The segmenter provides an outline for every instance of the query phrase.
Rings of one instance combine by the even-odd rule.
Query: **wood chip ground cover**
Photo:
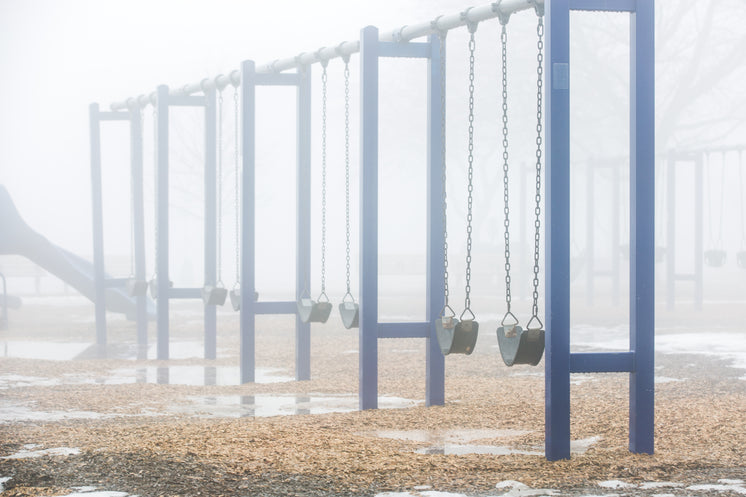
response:
[[[61,361],[3,358],[0,362],[0,376],[21,375],[60,380],[56,385],[12,385],[0,391],[0,407],[22,406],[35,411],[82,411],[106,415],[99,418],[0,422],[0,457],[12,455],[31,443],[43,448],[76,447],[81,454],[33,459],[0,459],[0,477],[9,477],[2,496],[64,495],[63,490],[85,485],[146,496],[173,495],[370,495],[385,491],[405,491],[424,484],[441,491],[496,495],[495,484],[512,479],[536,488],[553,488],[571,495],[596,482],[615,479],[628,482],[673,481],[689,484],[708,479],[746,476],[746,382],[738,379],[742,373],[712,359],[697,358],[695,368],[688,356],[662,356],[657,360],[665,375],[686,380],[656,385],[656,455],[631,455],[627,449],[628,419],[628,383],[625,375],[586,375],[572,390],[572,439],[599,437],[584,454],[575,454],[570,461],[547,462],[543,457],[517,454],[498,456],[483,454],[451,455],[415,453],[429,443],[373,436],[377,430],[425,430],[433,433],[467,429],[524,431],[520,435],[484,437],[473,443],[542,452],[544,439],[543,368],[520,367],[509,370],[500,365],[490,337],[483,337],[474,356],[447,358],[446,405],[311,415],[209,419],[177,412],[170,407],[189,404],[195,396],[355,394],[357,387],[357,336],[333,327],[313,335],[313,381],[265,384],[192,386],[147,383],[105,384],[71,381],[76,377],[99,378],[123,368],[147,367],[237,365],[237,356],[228,354],[216,362],[194,358],[169,361],[118,359],[84,359]],[[424,342],[420,340],[380,341],[381,366],[379,393],[416,400],[424,399]],[[260,365],[282,368],[293,375],[293,332],[286,322],[265,320],[264,324],[273,333],[260,333],[257,344]],[[21,336],[43,341],[51,332],[45,325],[34,329],[30,317]],[[238,342],[232,329],[219,334],[220,346],[231,350]],[[113,324],[112,336],[131,341],[126,322]],[[192,338],[193,330],[174,331],[175,340]]]

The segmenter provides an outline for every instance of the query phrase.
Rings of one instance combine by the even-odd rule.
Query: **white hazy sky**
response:
[[[457,11],[473,4],[468,0],[441,0],[439,10],[433,3],[414,0],[378,0],[374,2],[353,0],[298,1],[215,0],[210,2],[190,0],[0,0],[0,183],[6,185],[27,222],[58,244],[86,254],[90,251],[90,195],[88,105],[95,101],[106,107],[112,101],[153,90],[159,83],[177,86],[238,68],[240,60],[253,59],[260,63],[356,38],[361,27],[371,24],[387,29]]]

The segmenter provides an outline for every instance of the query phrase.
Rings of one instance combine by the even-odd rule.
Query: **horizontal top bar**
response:
[[[509,17],[513,13],[534,8],[538,14],[543,15],[545,0],[498,0],[493,3],[477,7],[471,7],[458,14],[442,15],[430,21],[412,25],[406,25],[394,30],[380,33],[379,40],[383,42],[406,42],[425,36],[442,33],[469,24],[474,24],[493,18],[500,18],[502,22],[507,22]],[[304,52],[293,57],[275,60],[269,63],[257,66],[256,73],[276,73],[341,57],[346,57],[359,52],[360,43],[356,40],[343,42],[333,47],[325,47],[313,52]],[[234,70],[227,76],[221,75],[211,78],[206,78],[197,83],[189,84],[177,89],[170,90],[170,95],[185,96],[214,89],[221,91],[229,84],[237,87],[240,83],[240,71]],[[138,105],[143,108],[155,104],[156,92],[146,95],[142,95],[110,104],[112,110],[128,109]]]

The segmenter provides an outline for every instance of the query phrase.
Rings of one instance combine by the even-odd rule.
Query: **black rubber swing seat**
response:
[[[329,318],[332,308],[332,304],[327,301],[315,301],[309,298],[300,298],[297,303],[298,314],[301,320],[305,323],[312,322],[325,323]]]
[[[208,306],[211,305],[220,306],[224,305],[228,293],[227,289],[221,286],[205,285],[202,290],[202,298],[204,305]]]
[[[737,253],[736,257],[738,266],[744,269],[746,269],[746,250],[742,250]]]
[[[229,296],[232,307],[234,311],[240,311],[241,307],[241,288],[235,288],[229,292]],[[258,301],[258,292],[254,292],[254,301]]]
[[[441,351],[444,355],[455,354],[453,353],[469,355],[473,352],[478,336],[478,322],[472,319],[460,321],[454,317],[450,316],[444,316],[436,321],[436,335]]]
[[[538,365],[542,357],[544,350],[545,331],[542,329],[524,329],[520,326],[516,325],[504,325],[497,328],[497,335],[498,343],[502,358],[504,362],[507,366],[512,366],[516,364],[528,364],[534,366]]]
[[[716,249],[711,249],[704,252],[704,259],[706,264],[711,267],[721,267],[724,265],[726,258],[726,253],[724,250]]]
[[[130,297],[134,297],[145,296],[148,290],[148,282],[145,280],[141,280],[134,278],[129,278],[125,284],[125,288],[127,292]]]
[[[352,301],[342,302],[338,306],[344,327],[347,329],[357,328],[359,325],[359,306],[356,302]]]
[[[148,284],[149,289],[151,296],[153,299],[157,299],[158,293],[158,289],[157,278],[152,278]],[[169,281],[169,288],[173,288],[173,281]]]

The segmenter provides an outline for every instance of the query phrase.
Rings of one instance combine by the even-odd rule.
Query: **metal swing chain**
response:
[[[154,105],[152,110],[153,122],[153,161],[154,183],[153,182],[154,199],[153,203],[154,209],[154,252],[153,279],[157,278],[159,249],[158,237],[159,233],[158,226],[158,204],[157,200],[158,178],[158,135],[157,131],[158,125],[158,118],[157,105]]]
[[[537,123],[536,128],[537,134],[536,143],[537,147],[536,152],[536,178],[535,209],[535,226],[533,280],[533,295],[532,316],[527,325],[527,329],[531,329],[531,323],[536,320],[539,325],[538,329],[542,329],[543,325],[538,315],[539,311],[538,301],[539,297],[538,286],[539,288],[539,266],[541,215],[541,198],[542,148],[543,114],[543,50],[544,44],[543,40],[544,28],[543,15],[538,15],[537,34],[538,38],[537,45]]]
[[[218,150],[217,179],[217,219],[218,223],[216,240],[217,264],[217,277],[216,286],[222,286],[222,198],[223,200],[222,189],[223,175],[222,171],[223,161],[223,97],[221,89],[218,96],[218,121],[217,132],[218,136],[217,143]]]
[[[465,278],[466,282],[465,287],[465,307],[460,319],[467,313],[471,314],[471,319],[475,319],[470,307],[471,302],[470,297],[471,264],[472,258],[471,254],[472,246],[473,192],[474,133],[474,90],[475,68],[475,32],[477,28],[477,23],[470,22],[467,24],[470,35],[468,47],[469,49],[469,91],[468,138],[468,169],[467,226],[466,267]]]
[[[322,139],[322,227],[321,250],[321,292],[320,296],[326,296],[325,288],[326,260],[326,212],[327,202],[326,198],[327,190],[327,78],[327,72],[328,60],[323,60],[321,63],[323,70],[321,78],[322,86],[322,127],[321,131]]]
[[[345,64],[344,71],[344,81],[345,127],[345,195],[346,209],[345,213],[346,217],[346,274],[347,294],[351,297],[350,264],[351,245],[350,240],[350,119],[350,89],[349,85],[350,79],[349,63],[350,57],[348,55],[343,58]]]
[[[723,153],[721,165],[721,182],[720,197],[719,216],[718,239],[718,246],[721,247],[723,246],[722,237],[723,230],[724,204],[725,178],[725,158]]]
[[[449,279],[447,217],[447,171],[446,148],[446,64],[445,59],[446,53],[446,40],[447,30],[439,30],[440,79],[441,101],[440,99],[441,111],[441,145],[442,179],[442,203],[444,258],[444,304],[441,314],[441,318],[445,317],[446,310],[450,312],[449,316],[453,316],[454,313],[449,304]]]
[[[239,185],[240,181],[239,150],[239,93],[237,85],[234,89],[234,93],[233,97],[234,101],[234,201],[235,223],[235,282],[234,289],[240,285],[240,201],[240,192]]]
[[[739,150],[739,185],[741,193],[740,199],[741,217],[741,244],[743,249],[746,249],[746,211],[744,199],[746,195],[745,191],[746,187],[743,180],[743,162],[742,158],[743,152]]]
[[[512,297],[511,293],[510,232],[509,179],[508,126],[508,102],[507,79],[507,22],[501,22],[502,26],[501,33],[502,59],[502,117],[503,127],[502,132],[503,138],[502,142],[503,148],[503,175],[504,197],[504,242],[506,299],[507,310],[506,313],[506,318],[512,316],[511,305]]]

